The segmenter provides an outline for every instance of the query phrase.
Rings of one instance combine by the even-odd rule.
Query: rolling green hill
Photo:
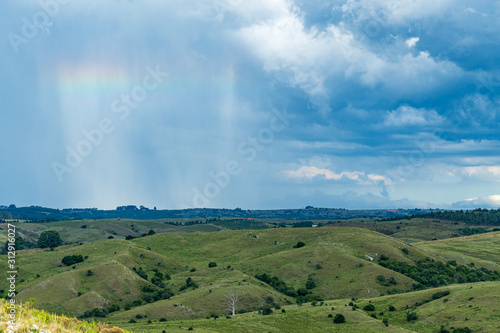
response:
[[[32,249],[19,251],[16,263],[18,267],[17,299],[24,301],[34,297],[38,307],[55,313],[103,320],[134,331],[148,331],[148,327],[184,326],[188,324],[199,329],[229,331],[237,325],[258,331],[279,331],[279,325],[293,325],[303,328],[302,332],[327,332],[331,321],[327,307],[294,304],[315,300],[341,307],[352,298],[371,299],[373,303],[384,305],[387,299],[399,310],[389,314],[379,315],[410,331],[415,323],[408,323],[401,307],[424,301],[431,289],[409,294],[422,279],[432,284],[432,269],[442,269],[435,274],[458,274],[469,280],[469,272],[473,278],[498,278],[498,256],[500,233],[496,232],[446,240],[409,244],[389,236],[365,229],[345,227],[281,228],[211,232],[166,232],[131,240],[109,239],[61,246],[54,249]],[[381,328],[388,332],[394,330],[360,309],[353,311],[349,307],[341,310],[349,322],[344,326],[362,332],[382,332]],[[232,319],[224,319],[229,312],[225,303],[230,292],[238,294],[240,298],[236,308],[238,316]],[[118,224],[105,226],[115,229],[126,224],[132,224],[131,231],[146,233],[152,221],[144,221],[142,226],[135,221],[114,221]],[[428,314],[422,311],[417,332],[427,332],[437,311],[433,307]],[[417,267],[424,267],[423,276],[399,273],[391,267]],[[274,308],[275,313],[269,317],[253,313],[266,307]],[[0,279],[5,280],[6,265],[5,254],[0,259]],[[64,265],[61,259],[82,256],[83,261]],[[432,305],[441,304],[432,300],[414,308],[417,313]],[[86,228],[75,228],[82,234],[95,227],[91,221],[85,221]],[[468,294],[465,285],[453,285],[445,288],[458,288],[456,293]],[[491,282],[473,285],[486,286],[498,290],[498,284]],[[65,222],[50,222],[60,224],[60,232],[64,235]],[[454,316],[449,322],[463,323]],[[167,224],[157,221],[159,229]],[[137,320],[138,324],[127,323],[132,319]],[[454,260],[458,263],[453,265],[445,263]],[[168,224],[167,227],[187,228]],[[488,323],[491,319],[484,317],[483,322]],[[162,317],[169,321],[160,324]],[[455,303],[446,303],[445,309]],[[281,314],[280,306],[287,310]],[[216,317],[220,319],[199,319]]]

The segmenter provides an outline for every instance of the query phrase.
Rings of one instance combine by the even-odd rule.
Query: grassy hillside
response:
[[[132,330],[165,327],[173,323],[186,329],[193,325],[208,332],[245,331],[279,332],[280,325],[302,327],[302,332],[316,332],[331,331],[333,323],[327,314],[336,314],[324,306],[295,305],[300,298],[327,300],[347,318],[346,331],[367,332],[380,332],[394,329],[385,325],[379,320],[385,316],[389,321],[409,330],[426,332],[427,327],[438,321],[433,319],[440,307],[424,312],[430,305],[443,305],[437,301],[425,302],[414,309],[419,315],[418,325],[406,322],[405,307],[427,300],[430,290],[419,293],[401,293],[411,291],[418,280],[385,268],[383,263],[395,262],[412,266],[418,263],[431,266],[440,261],[456,260],[458,264],[466,264],[474,274],[484,272],[473,267],[485,267],[491,270],[498,269],[499,232],[445,240],[412,244],[366,229],[344,227],[324,228],[281,228],[211,232],[168,232],[131,240],[115,239],[100,240],[89,243],[66,245],[50,250],[35,249],[19,251],[16,264],[18,268],[17,299],[25,302],[34,297],[38,307],[55,313],[76,316],[85,314]],[[353,298],[371,299],[374,304],[383,306],[388,299],[399,310],[372,318],[370,314],[344,306]],[[225,304],[229,291],[241,296],[237,306],[238,316],[232,319],[224,318],[229,312]],[[61,264],[64,257],[81,255],[84,261],[68,265]],[[269,317],[252,313],[265,307],[275,308],[275,313]],[[0,259],[0,279],[5,281],[6,259],[4,254]],[[446,287],[457,291],[455,295],[470,293],[464,285]],[[476,286],[489,286],[498,292],[498,284],[483,283]],[[263,282],[263,274],[275,281],[274,285]],[[477,295],[489,295],[484,288],[478,288]],[[455,299],[450,298],[443,308],[449,308]],[[135,221],[125,221],[141,232]],[[448,272],[460,267],[447,265]],[[462,323],[456,316],[449,322]],[[81,230],[92,228],[91,222],[85,221],[87,227]],[[284,314],[277,308],[281,306],[287,310]],[[139,324],[128,323],[131,319],[136,320]],[[395,292],[401,294],[381,297]],[[483,317],[485,323],[490,321],[489,317]],[[141,226],[145,231],[150,224]],[[169,321],[160,324],[162,318]],[[490,300],[486,296],[481,302]]]
[[[278,293],[268,285],[254,278],[256,274],[269,274],[277,277],[296,290],[304,288],[309,278],[315,282],[316,287],[308,291],[321,298],[366,297],[385,293],[410,290],[414,280],[379,266],[368,258],[376,259],[382,253],[409,263],[433,255],[391,238],[371,231],[352,228],[289,228],[253,231],[231,231],[212,233],[165,233],[128,241],[116,239],[58,247],[54,251],[37,249],[20,251],[17,261],[19,269],[18,298],[25,301],[33,296],[41,308],[74,316],[95,308],[104,308],[116,304],[123,311],[129,304],[144,297],[143,287],[158,289],[150,282],[156,271],[172,279],[163,281],[164,288],[171,289],[175,295],[169,300],[149,304],[152,313],[161,312],[152,308],[181,302],[177,298],[196,308],[195,315],[204,317],[206,308],[213,308],[222,313],[220,295],[214,294],[199,302],[198,293],[212,289],[220,289],[222,293],[243,286],[249,290],[244,294],[253,295],[261,300],[249,299],[245,306],[247,310],[256,309],[267,296],[273,296],[278,305],[296,301]],[[86,256],[85,261],[68,267],[60,262],[64,256]],[[199,290],[179,290],[189,277],[199,286]],[[380,275],[394,279],[396,285],[382,285],[376,278]],[[0,262],[0,278],[5,278],[5,259]],[[143,269],[149,279],[142,279],[133,269]],[[303,248],[293,248],[300,240],[306,244]],[[217,267],[208,268],[210,261],[217,262]],[[404,247],[410,249],[407,256],[401,251]]]
[[[437,333],[441,326],[450,332],[455,329],[468,327],[473,332],[500,332],[500,321],[498,301],[500,294],[500,282],[490,282],[488,283],[456,285],[403,294],[356,300],[347,299],[326,301],[322,306],[307,304],[301,306],[293,305],[285,306],[269,315],[265,316],[255,312],[238,315],[233,318],[178,320],[163,322],[155,320],[148,324],[146,319],[137,319],[138,323],[132,324],[123,319],[110,319],[115,323],[134,332],[183,332],[191,328],[196,332],[298,332],[374,332],[406,332]],[[334,324],[332,318],[341,313],[347,321],[343,324]],[[407,321],[407,314],[415,312],[417,320]],[[371,303],[376,310],[367,312],[362,308]],[[445,296],[436,299],[443,292],[450,292]],[[384,325],[383,319],[387,320],[388,326]],[[391,305],[395,311],[389,310]]]
[[[479,263],[484,267],[497,270],[500,269],[500,232],[489,232],[491,233],[442,240],[429,242],[420,242],[413,245],[426,251],[429,251],[437,254],[445,260],[454,260],[458,263],[465,264],[472,262]]]
[[[472,226],[462,222],[451,221],[425,218],[415,218],[392,221],[382,221],[372,218],[366,218],[362,219],[342,220],[335,220],[328,227],[354,227],[367,229],[382,233],[409,243],[445,239],[462,236],[469,228],[474,230],[481,229],[485,231],[492,231],[499,228],[489,225],[476,225]]]
[[[63,317],[48,313],[48,312],[34,308],[32,302],[28,302],[24,304],[18,304],[17,308],[15,324],[9,323],[11,319],[7,307],[10,303],[0,298],[0,331],[3,332],[9,330],[20,332],[49,332],[72,333],[76,332],[89,333],[125,333],[129,332],[117,327],[109,328],[108,324],[100,323],[90,323],[72,318]]]

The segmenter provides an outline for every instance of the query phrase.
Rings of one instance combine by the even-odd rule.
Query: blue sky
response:
[[[17,1],[9,0],[1,2],[0,81],[2,108],[0,123],[2,187],[0,203],[56,207],[95,207],[107,209],[126,204],[163,208],[214,207],[254,209],[297,208],[307,206],[358,208],[498,208],[500,204],[500,20],[500,3],[493,1],[437,0],[347,0],[342,1],[302,0],[189,0],[97,1],[67,0]]]

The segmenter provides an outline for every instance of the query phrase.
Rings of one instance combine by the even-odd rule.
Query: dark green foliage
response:
[[[87,225],[82,225],[81,228],[83,229],[87,228]]]
[[[303,221],[299,222],[293,223],[292,227],[295,228],[311,227],[313,226],[313,222],[309,221]]]
[[[129,235],[128,236],[127,235],[125,239],[127,240],[131,240],[136,238],[135,237],[130,235]]]
[[[157,233],[153,230],[150,230],[148,233],[149,237],[151,235],[153,235]]]
[[[396,309],[393,305],[389,305],[389,306],[388,310],[391,312],[396,311]]]
[[[137,321],[133,319],[131,319],[127,322],[130,323],[137,323]]]
[[[377,317],[375,313],[371,313],[370,316],[375,319],[377,319]]]
[[[500,226],[500,209],[492,210],[478,208],[478,209],[467,211],[469,210],[463,211],[464,210],[456,211],[440,211],[432,212],[424,214],[416,215],[412,215],[412,217],[437,219],[451,221],[463,222],[469,225],[487,225]]]
[[[467,283],[489,281],[496,281],[500,280],[500,272],[496,271],[491,271],[485,268],[475,268],[462,265],[455,267],[449,264],[444,264],[443,262],[428,259],[416,261],[416,266],[393,260],[387,260],[379,261],[379,265],[407,276],[420,283],[414,286],[414,290],[420,290],[426,287],[437,287],[454,283]]]
[[[408,249],[407,248],[403,248],[402,251],[404,254],[408,255],[409,253]]]
[[[159,322],[165,322],[168,320],[165,318],[161,318],[160,317]]]
[[[48,231],[44,231],[40,236],[37,242],[37,246],[41,248],[54,248],[59,246],[63,244],[63,242],[58,232],[56,231],[50,230]]]
[[[388,318],[384,318],[383,321],[382,321],[385,326],[389,326],[389,322]]]
[[[102,318],[107,316],[109,313],[108,309],[100,308],[94,308],[93,310],[89,310],[85,311],[83,315],[79,317],[83,318],[102,317]]]
[[[115,312],[120,310],[120,306],[117,305],[117,304],[113,304],[107,308],[108,312],[110,313]]]
[[[384,261],[389,260],[389,257],[385,256],[387,255],[381,254],[379,258],[380,261]]]
[[[262,315],[269,315],[274,312],[272,310],[270,307],[266,306],[267,307],[264,307],[262,311]]]
[[[409,313],[407,313],[406,321],[407,320],[409,322],[414,321],[418,319],[418,317],[417,313],[413,312]]]
[[[67,266],[70,266],[84,261],[84,259],[82,255],[72,255],[70,256],[66,256],[62,259],[62,263]]]
[[[144,271],[142,267],[141,267],[138,269],[137,270],[134,266],[133,270],[142,278],[146,280],[148,279],[147,273]]]
[[[295,291],[293,287],[288,287],[285,282],[281,280],[277,277],[268,275],[269,274],[263,273],[265,274],[258,275],[258,274],[254,277],[268,284],[276,290],[282,293],[292,297],[297,297],[298,295],[296,291]]]
[[[110,235],[109,237],[108,235],[108,239],[114,239],[114,237]]]
[[[198,288],[198,285],[193,281],[191,277],[188,277],[186,280],[186,284],[180,287],[180,291],[186,290],[187,289],[191,287],[194,289]]]
[[[332,314],[328,314],[328,318],[333,318],[333,315]]]
[[[300,248],[305,246],[306,244],[304,242],[300,241],[292,248]]]
[[[365,311],[375,311],[375,306],[372,304],[368,304],[364,306],[363,309]]]
[[[438,332],[439,333],[449,333],[449,329],[448,331],[442,324]]]
[[[341,314],[336,314],[333,320],[334,323],[345,323],[345,317]]]
[[[435,292],[437,293],[433,294],[432,299],[435,300],[446,296],[450,294],[450,291],[446,290],[445,291]]]
[[[307,282],[306,283],[306,289],[314,289],[316,286],[315,282],[311,279],[313,278],[308,278]]]
[[[453,330],[453,333],[470,333],[474,332],[469,328],[467,327],[463,328],[458,328]]]
[[[210,268],[215,267],[218,265],[214,262],[209,262],[208,267]]]

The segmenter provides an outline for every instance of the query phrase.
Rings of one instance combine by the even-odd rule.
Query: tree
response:
[[[215,267],[218,265],[214,262],[209,262],[208,267],[210,268]]]
[[[48,230],[50,231],[44,231],[40,236],[37,243],[37,246],[41,248],[54,248],[63,244],[63,242],[58,232],[53,230]]]
[[[237,292],[236,294],[232,291],[229,292],[229,293],[225,295],[226,299],[225,305],[228,307],[225,309],[231,311],[233,317],[235,317],[236,310],[238,302],[240,299],[239,295]]]
[[[262,315],[269,315],[274,312],[272,310],[270,307],[266,306],[267,307],[264,307],[262,311]]]
[[[300,241],[292,248],[300,248],[306,245],[304,242]]]
[[[336,314],[336,315],[333,320],[334,323],[345,323],[345,317],[341,314]]]

